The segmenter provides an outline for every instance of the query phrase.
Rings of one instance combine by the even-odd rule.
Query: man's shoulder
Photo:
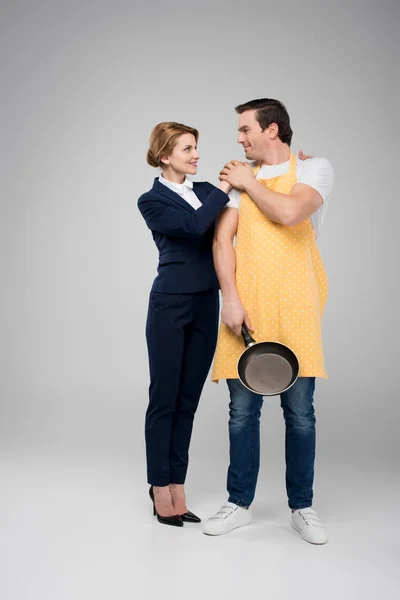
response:
[[[320,172],[333,173],[333,168],[331,162],[325,157],[312,157],[312,158],[304,160],[297,159],[296,167],[300,171],[305,173]]]
[[[332,191],[334,180],[334,173],[333,168],[329,160],[325,157],[314,157],[304,161],[298,160],[296,170],[298,183],[303,183],[313,188],[319,192],[325,204]]]

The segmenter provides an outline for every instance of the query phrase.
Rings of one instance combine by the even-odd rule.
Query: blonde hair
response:
[[[177,142],[177,138],[186,133],[194,135],[197,144],[199,134],[198,130],[177,122],[161,122],[156,125],[152,131],[149,141],[149,147],[146,158],[148,164],[153,167],[162,167],[161,157],[171,154]]]

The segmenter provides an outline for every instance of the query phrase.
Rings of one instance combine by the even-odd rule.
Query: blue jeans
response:
[[[315,377],[301,377],[285,392],[281,394],[281,404],[286,427],[285,447],[286,469],[286,486],[289,507],[293,509],[306,508],[312,506],[316,433],[313,400],[315,385]],[[239,379],[227,379],[230,395],[230,415],[229,426],[230,448],[230,464],[228,472],[227,488],[230,501],[242,507],[249,507],[254,498],[259,469],[260,455],[260,420],[263,397],[250,391],[242,385]]]

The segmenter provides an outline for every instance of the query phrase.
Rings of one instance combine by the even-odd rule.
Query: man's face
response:
[[[259,123],[256,118],[256,110],[248,110],[239,115],[239,126],[238,128],[239,134],[237,139],[238,143],[242,145],[245,151],[246,159],[251,160],[260,160],[267,147],[269,136],[268,129],[262,131]]]

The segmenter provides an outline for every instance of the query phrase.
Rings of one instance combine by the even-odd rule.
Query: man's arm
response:
[[[322,196],[318,190],[304,182],[295,183],[289,195],[271,191],[262,184],[258,182],[251,168],[246,164],[233,161],[225,166],[220,175],[221,181],[228,181],[233,187],[245,190],[261,211],[270,219],[281,224],[293,226],[307,219],[319,208],[323,201]],[[319,159],[319,164],[317,173],[320,177],[319,189],[328,187],[323,183],[329,182],[333,179],[332,168],[328,161]]]
[[[314,189],[308,185],[300,183],[296,183],[288,195],[270,190],[254,178],[245,185],[244,189],[260,210],[270,219],[283,225],[289,226],[293,226],[298,224],[310,217],[321,205],[323,201],[321,195]]]
[[[223,304],[221,314],[221,320],[226,325],[239,337],[243,322],[249,330],[253,331],[249,318],[240,300],[236,286],[236,262],[235,251],[233,245],[238,226],[238,210],[234,208],[226,208],[217,219],[213,244],[213,249],[214,263],[221,289]]]

